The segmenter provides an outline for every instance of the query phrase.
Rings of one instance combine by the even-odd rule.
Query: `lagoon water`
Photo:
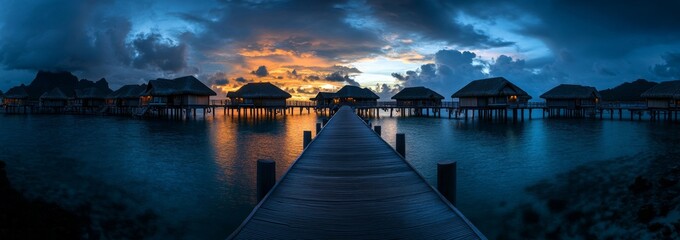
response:
[[[225,116],[219,110],[217,116],[194,120],[144,120],[121,117],[54,115],[0,115],[0,160],[6,161],[9,178],[16,188],[31,198],[42,198],[73,210],[86,208],[98,227],[104,229],[117,228],[124,229],[127,221],[152,214],[151,220],[143,222],[149,226],[148,236],[156,238],[224,239],[237,227],[255,205],[255,162],[259,157],[277,160],[277,176],[281,177],[302,150],[302,130],[312,130],[321,117],[314,114],[280,116],[276,121],[241,119]],[[406,158],[432,184],[436,184],[436,161],[458,160],[458,208],[488,237],[494,238],[505,222],[502,217],[515,210],[517,205],[533,201],[526,188],[581,166],[618,159],[622,161],[638,161],[667,151],[680,143],[680,126],[646,121],[541,119],[538,112],[533,120],[516,123],[468,121],[444,118],[386,117],[371,120],[374,125],[381,125],[384,139],[394,146],[396,132],[406,133]]]

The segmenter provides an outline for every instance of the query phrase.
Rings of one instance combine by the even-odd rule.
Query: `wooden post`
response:
[[[327,118],[323,118],[322,121],[322,127],[325,127],[327,125],[328,121],[328,119]]]
[[[318,135],[321,129],[321,123],[316,123],[316,135]]]
[[[276,182],[276,172],[275,161],[268,159],[258,159],[257,162],[257,177],[256,175],[257,181],[257,202],[261,201],[273,187]]]
[[[456,205],[456,173],[457,163],[454,161],[449,161],[445,162],[437,162],[437,186],[438,190],[452,205]]]
[[[311,131],[304,131],[303,134],[303,149],[307,149],[306,148],[310,143],[312,138]]]
[[[381,126],[377,125],[375,127],[374,125],[374,130],[377,134],[377,135],[381,136]]]
[[[396,150],[401,156],[405,158],[405,134],[403,133],[397,133],[396,136]]]

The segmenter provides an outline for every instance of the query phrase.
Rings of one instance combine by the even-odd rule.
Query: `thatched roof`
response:
[[[531,99],[531,97],[526,92],[515,85],[509,81],[502,77],[494,77],[496,78],[491,78],[472,81],[464,87],[452,95],[452,98],[471,97],[482,97],[505,96],[517,96],[518,98]]]
[[[182,95],[190,95],[213,96],[217,95],[214,91],[193,76],[187,76],[173,79],[158,79],[149,81],[149,83],[146,90],[145,95],[159,96]]]
[[[600,99],[602,97],[599,93],[594,87],[577,85],[567,84],[562,84],[555,87],[540,96],[541,98],[548,99],[589,99],[596,98]]]
[[[319,92],[315,97],[311,98],[310,99],[310,100],[315,101],[319,99],[331,99],[335,98],[336,94],[335,93],[327,92]]]
[[[58,88],[53,88],[53,89],[47,92],[43,93],[40,97],[40,99],[62,100],[67,100],[68,98],[68,96]]]
[[[27,98],[29,97],[28,93],[27,93],[24,85],[20,85],[22,86],[18,86],[10,88],[5,94],[5,98],[14,99],[22,99]]]
[[[680,80],[675,80],[673,81],[668,81],[662,82],[655,86],[649,89],[640,95],[644,98],[663,98],[663,99],[667,98],[680,99]]]
[[[104,90],[100,88],[94,87],[89,87],[91,88],[77,89],[75,91],[75,98],[80,99],[105,99],[108,95],[108,93]]]
[[[365,99],[379,99],[379,96],[378,96],[372,91],[366,88],[362,88],[355,86],[345,85],[345,86],[335,93],[335,97],[340,98],[344,98]]]
[[[147,88],[146,84],[141,84],[143,85],[125,85],[110,94],[109,94],[108,98],[117,99],[131,99],[138,98],[144,94]]]
[[[226,97],[235,97],[252,99],[261,98],[282,98],[286,99],[292,96],[287,92],[268,82],[263,82],[259,83],[249,83],[243,86],[235,92],[229,92]]]
[[[410,100],[429,99],[427,100],[436,99],[440,100],[445,98],[436,92],[428,88],[420,86],[422,87],[410,87],[402,89],[401,91],[394,95],[391,99],[400,100]]]

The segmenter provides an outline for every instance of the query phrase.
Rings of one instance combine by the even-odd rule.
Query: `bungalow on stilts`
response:
[[[442,102],[444,97],[438,93],[428,88],[420,86],[422,87],[408,87],[403,89],[392,97],[390,98],[396,100],[396,106],[403,112],[407,109],[417,116],[430,116],[430,109],[436,117],[440,113]],[[392,115],[392,109],[390,109],[390,115]],[[423,109],[427,111],[423,115]]]
[[[641,94],[642,97],[646,99],[648,110],[652,120],[662,120],[677,121],[678,110],[680,112],[680,80],[674,80],[672,81],[668,81],[662,82]]]
[[[474,118],[476,109],[479,119],[498,119],[507,120],[508,110],[513,110],[513,119],[516,120],[518,115],[517,113],[519,109],[523,120],[524,117],[524,110],[528,101],[531,97],[523,90],[514,84],[502,77],[497,77],[493,78],[483,79],[472,81],[461,89],[454,93],[451,97],[459,99],[459,107],[467,120],[469,110],[472,114],[472,118]],[[530,115],[531,118],[531,111],[529,111]]]
[[[549,117],[573,117],[578,118],[588,116],[594,116],[597,110],[597,106],[601,98],[600,94],[594,87],[568,84],[562,84],[553,88],[540,96],[541,98],[545,99]]]

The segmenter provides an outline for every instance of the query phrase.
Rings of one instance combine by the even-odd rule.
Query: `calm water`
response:
[[[189,121],[163,120],[140,120],[121,117],[25,115],[0,115],[0,158],[8,163],[9,177],[16,187],[30,197],[41,197],[73,209],[88,205],[94,219],[104,222],[108,219],[134,219],[145,213],[151,212],[157,215],[152,224],[157,227],[154,237],[165,238],[171,236],[183,238],[221,239],[228,236],[248,214],[255,204],[255,161],[259,158],[277,159],[277,175],[281,176],[302,150],[302,130],[312,130],[320,117],[310,114],[281,117],[276,121],[241,120],[222,115],[219,110],[216,117]],[[581,165],[618,158],[631,159],[664,151],[680,142],[679,126],[660,123],[600,120],[543,120],[537,112],[538,119],[517,123],[497,123],[429,118],[388,118],[373,119],[373,125],[382,125],[383,137],[393,146],[396,132],[406,133],[407,158],[431,183],[435,183],[436,162],[442,160],[458,160],[458,208],[490,238],[502,223],[500,216],[514,209],[517,204],[532,200],[524,188]]]

